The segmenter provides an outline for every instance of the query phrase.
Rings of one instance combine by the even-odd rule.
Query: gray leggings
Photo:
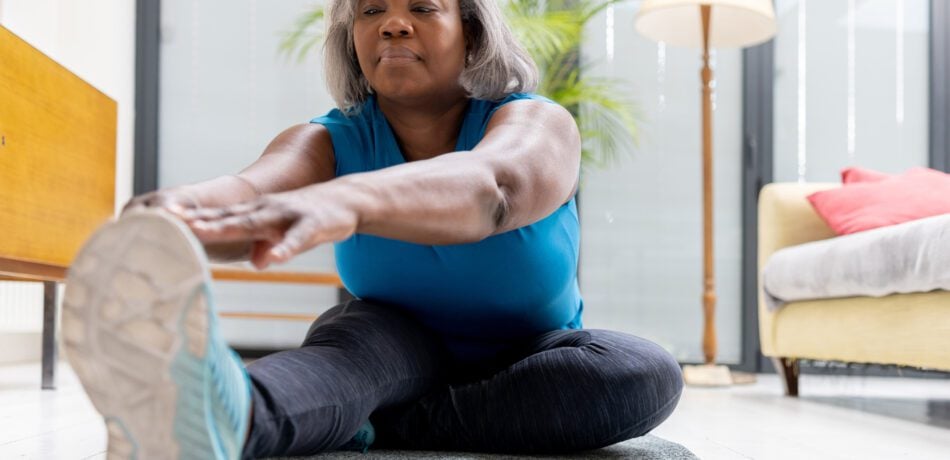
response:
[[[624,333],[602,330],[557,330],[542,334],[515,346],[495,359],[477,363],[458,363],[449,358],[439,338],[415,320],[393,308],[356,300],[331,308],[312,325],[301,348],[273,354],[252,363],[248,368],[253,386],[253,421],[244,457],[310,454],[335,449],[346,443],[368,418],[374,425],[378,437],[372,448],[391,448],[508,453],[561,453],[598,448],[649,433],[673,412],[683,388],[680,368],[672,356],[654,343]]]

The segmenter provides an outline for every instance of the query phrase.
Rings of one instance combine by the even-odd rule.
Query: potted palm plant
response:
[[[626,153],[631,152],[637,138],[637,113],[632,102],[620,95],[622,82],[614,79],[585,75],[585,65],[579,57],[585,26],[596,14],[609,6],[625,0],[510,0],[502,6],[513,31],[537,63],[541,76],[538,93],[557,102],[572,112],[579,127],[583,141],[582,168],[605,168]],[[283,38],[280,49],[286,54],[301,58],[314,51],[322,42],[324,9],[322,5],[316,5],[302,13]]]

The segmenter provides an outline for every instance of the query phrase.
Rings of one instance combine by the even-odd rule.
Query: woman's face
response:
[[[376,93],[384,97],[399,99],[455,95],[464,93],[459,83],[459,76],[464,68],[466,51],[465,37],[459,9],[458,0],[358,0],[354,26],[355,49],[361,69]]]

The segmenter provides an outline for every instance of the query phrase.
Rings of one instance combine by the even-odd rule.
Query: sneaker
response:
[[[368,421],[365,421],[360,427],[354,436],[345,444],[338,449],[344,451],[357,451],[363,453],[367,453],[371,445],[375,440],[375,430],[372,424]]]
[[[67,357],[96,409],[104,416],[108,431],[108,458],[174,458],[239,459],[249,425],[250,383],[240,359],[220,337],[210,291],[210,277],[203,248],[184,223],[159,210],[135,211],[101,227],[85,244],[69,270],[63,304],[62,330]]]

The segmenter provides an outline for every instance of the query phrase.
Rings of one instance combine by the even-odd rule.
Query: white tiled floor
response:
[[[670,419],[654,431],[655,435],[683,444],[704,459],[950,459],[950,429],[933,425],[950,426],[950,380],[894,379],[833,376],[803,376],[801,384],[802,399],[782,397],[778,378],[762,374],[756,384],[729,388],[687,388],[679,406]],[[104,458],[105,438],[104,426],[67,366],[61,367],[58,390],[39,391],[39,366],[34,364],[0,367],[0,458],[80,459],[87,458]],[[929,412],[939,419],[929,424],[907,418],[926,420]],[[900,415],[879,415],[878,410]]]
[[[106,435],[104,423],[85,395],[75,376],[67,365],[60,366],[57,378],[59,386],[55,391],[40,391],[40,372],[38,364],[0,367],[0,458],[63,459],[104,458]]]
[[[669,420],[655,430],[653,434],[685,445],[703,459],[950,459],[950,430],[933,424],[948,425],[946,407],[950,406],[950,380],[805,375],[801,377],[800,388],[801,397],[797,399],[783,396],[779,379],[774,375],[759,375],[757,384],[727,388],[687,388],[679,406]],[[926,423],[907,419],[927,420],[928,407],[943,407],[944,419]],[[904,418],[876,413],[886,409],[901,414]],[[847,408],[842,405],[867,408],[863,410]]]

